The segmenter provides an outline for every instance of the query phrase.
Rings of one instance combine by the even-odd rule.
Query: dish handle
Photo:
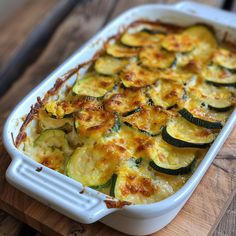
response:
[[[109,199],[106,195],[89,188],[84,187],[78,182],[66,176],[56,172],[26,157],[19,152],[17,158],[14,158],[7,170],[6,174],[6,178],[8,182],[17,188],[22,191],[53,209],[79,222],[88,224],[97,221],[107,215],[120,209],[114,208],[110,208],[110,205],[105,203],[117,203],[117,200],[113,199]]]
[[[218,22],[222,24],[228,25],[232,25],[232,22],[235,22],[235,27],[236,25],[236,14],[220,9],[218,9],[214,7],[199,3],[186,1],[184,1],[174,5],[176,9],[177,9],[186,13],[193,15],[199,16],[205,18],[207,15],[207,19],[209,19],[215,22]]]

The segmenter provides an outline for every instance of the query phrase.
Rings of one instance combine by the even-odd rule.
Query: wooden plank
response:
[[[74,12],[60,28],[49,45],[47,49],[37,62],[29,69],[3,99],[0,103],[0,107],[4,110],[5,116],[18,100],[40,81],[46,74],[60,63],[84,41],[94,33],[105,22],[121,12],[125,9],[135,4],[140,4],[148,1],[125,1],[121,0],[116,3],[105,2],[102,7],[96,6],[96,2],[88,3],[93,8],[89,10],[79,7]],[[191,198],[180,213],[172,223],[161,231],[152,235],[206,235],[215,223],[217,217],[221,214],[221,210],[225,205],[235,186],[235,176],[233,172],[235,169],[235,162],[225,161],[225,155],[232,155],[235,148],[235,142],[236,132],[235,129],[215,162],[216,166],[212,165]],[[5,182],[1,175],[0,189],[2,185],[2,190],[0,194],[0,207],[21,219],[41,232],[46,235],[123,235],[99,223],[90,225],[84,225],[73,221],[50,209],[18,191]],[[4,159],[4,163],[0,165],[0,173],[5,170],[10,161],[9,157],[4,150],[0,147],[1,158]],[[102,15],[104,8],[106,13],[114,7],[114,13],[106,16]],[[90,18],[91,13],[97,7],[96,11],[99,11],[98,16]],[[217,166],[217,161],[223,161],[224,170]],[[90,22],[83,28],[79,27],[86,22]],[[196,227],[196,231],[189,231]],[[15,101],[11,99],[14,95]],[[73,39],[70,38],[73,32]],[[228,172],[224,171],[230,168]],[[79,17],[79,24],[77,22]]]
[[[82,0],[69,0],[65,1],[60,1],[47,15],[40,24],[39,23],[26,39],[25,43],[21,47],[9,61],[0,71],[0,97],[7,91],[14,81],[15,81],[20,77],[27,67],[33,63],[39,57],[59,25],[73,9],[77,4],[83,2]]]
[[[18,236],[22,228],[22,226],[21,222],[20,222],[11,216],[2,211],[0,211],[0,235],[2,236],[6,235],[7,236]]]
[[[40,21],[58,2],[58,0],[42,0],[38,1],[34,0],[27,0],[14,14],[10,19],[7,19],[7,22],[3,21],[0,25],[0,30],[1,34],[0,41],[0,68],[2,68],[5,64],[13,55],[20,47],[25,39],[28,35]]]

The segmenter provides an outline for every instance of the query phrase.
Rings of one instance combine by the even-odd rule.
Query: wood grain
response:
[[[22,7],[18,9],[10,19],[7,19],[7,22],[2,22],[0,26],[1,37],[0,38],[0,69],[6,64],[9,59],[20,47],[28,35],[33,29],[44,17],[58,2],[58,0],[39,0],[41,1],[33,0],[27,0]]]
[[[21,230],[22,229],[22,225],[19,221],[5,213],[1,211],[0,214],[0,235],[3,236],[17,236]]]
[[[31,66],[0,101],[1,112],[0,117],[0,124],[1,130],[3,121],[15,104],[48,74],[70,55],[76,49],[108,21],[126,9],[130,7],[148,2],[156,2],[158,1],[132,0],[127,1],[123,0],[116,1],[103,0],[98,2],[94,1],[87,2],[85,6],[78,6],[60,27],[52,39],[47,48],[35,64]],[[164,235],[207,235],[210,230],[215,227],[215,223],[222,217],[222,210],[227,208],[235,186],[236,180],[235,172],[236,168],[234,157],[236,130],[230,136],[217,158],[211,166],[196,190],[193,195],[172,223],[159,232],[153,235],[163,236]],[[63,235],[67,236],[80,235],[88,236],[97,235],[125,235],[105,226],[99,222],[91,225],[85,225],[77,223],[39,203],[11,186],[5,180],[3,174],[11,161],[0,141],[0,207],[6,211],[30,225],[45,235]],[[222,1],[210,1],[211,5],[220,6]]]

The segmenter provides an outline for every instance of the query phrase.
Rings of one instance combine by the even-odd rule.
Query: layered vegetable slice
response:
[[[130,87],[138,88],[153,84],[157,79],[158,78],[158,74],[145,68],[138,65],[137,64],[136,62],[132,62],[124,69],[122,74],[121,75],[121,79],[125,87],[129,88]]]
[[[226,49],[221,48],[217,50],[216,50],[214,54],[213,61],[216,64],[229,69],[236,69],[236,53],[228,50]]]
[[[99,97],[103,97],[108,91],[112,90],[115,85],[115,83],[116,81],[114,77],[110,76],[105,76],[94,73],[86,73],[88,74],[84,75],[82,79],[78,78],[76,83],[73,87],[72,89],[75,94],[82,96]]]
[[[200,127],[186,120],[185,118],[181,117],[176,117],[168,122],[167,126],[163,128],[162,133],[162,138],[168,143],[174,146],[179,147],[186,147],[201,148],[205,148],[209,146],[214,140],[216,136],[216,133],[215,133],[210,130],[203,127]]]
[[[166,80],[158,80],[156,84],[151,86],[148,90],[147,93],[150,98],[154,104],[154,105],[159,106],[166,108],[169,108],[177,104],[182,98],[184,94],[184,88],[182,83],[176,81]]]
[[[199,101],[192,99],[188,99],[185,104],[183,110],[182,108],[179,112],[184,118],[193,123],[199,126],[205,127],[211,129],[217,129],[222,128],[226,121],[229,114],[228,112],[217,112],[213,110],[211,110],[206,106],[202,105]]]
[[[108,144],[98,143],[94,145],[89,145],[77,148],[72,155],[69,160],[66,168],[68,176],[80,182],[86,186],[100,186],[106,184],[110,180],[118,165],[120,157],[123,155],[119,150],[119,147],[114,144]]]
[[[143,65],[150,68],[158,68],[163,69],[168,68],[174,63],[175,59],[175,54],[171,52],[169,52],[161,48],[160,46],[153,45],[151,46],[142,48],[139,55],[142,65]]]
[[[202,83],[198,82],[198,83],[188,86],[187,91],[189,96],[195,99],[199,100],[208,105],[208,108],[221,112],[227,111],[227,110],[231,109],[234,99],[229,89],[222,87],[217,87],[207,83],[203,82]]]
[[[57,118],[57,119],[50,116],[48,114],[44,109],[41,109],[40,108],[38,117],[39,121],[39,125],[42,130],[53,129],[61,129],[66,131],[70,131],[73,125],[73,119],[71,118]]]
[[[176,52],[188,52],[193,50],[195,46],[195,43],[194,38],[191,37],[191,35],[185,34],[168,34],[163,40],[161,44],[163,48],[164,48],[169,51]]]
[[[95,70],[99,73],[107,75],[113,75],[119,72],[128,62],[127,60],[123,60],[119,59],[109,56],[103,56],[98,58],[95,63]]]
[[[155,155],[150,163],[150,166],[157,171],[168,174],[175,175],[189,173],[191,170],[195,161],[196,155],[196,149],[186,148],[179,148],[174,146],[167,143],[160,137],[157,138],[158,146],[156,156]]]
[[[147,135],[154,136],[158,135],[161,131],[161,128],[166,125],[169,117],[169,113],[159,107],[149,106],[143,106],[139,111],[132,114],[128,116],[122,118],[122,121],[126,124],[132,127],[137,129],[142,132],[146,133]]]
[[[147,103],[147,98],[146,98],[144,89],[128,88],[120,88],[118,91],[112,94],[105,98],[105,109],[108,111],[114,111],[119,113],[124,114],[128,112],[133,111],[137,109],[141,106]]]
[[[76,109],[71,102],[65,101],[49,101],[44,105],[44,109],[46,110],[48,114],[52,116],[60,119],[67,115],[72,114]]]
[[[228,70],[223,68],[216,65],[209,65],[203,69],[201,74],[202,76],[207,82],[217,86],[236,86],[236,73],[234,73]]]
[[[157,44],[158,43],[162,40],[164,36],[163,35],[158,33],[159,34],[150,34],[146,32],[141,32],[131,33],[127,32],[122,35],[121,40],[122,43],[128,46],[137,47],[141,47],[149,45]]]
[[[120,122],[116,119],[115,114],[108,112],[102,109],[97,109],[99,110],[92,110],[94,111],[88,110],[82,110],[78,112],[75,116],[75,127],[79,135],[83,136],[92,137],[97,137],[108,134],[112,131],[117,131],[119,126],[118,122]],[[114,130],[113,129],[114,126]]]
[[[39,137],[35,140],[34,145],[35,151],[34,155],[36,156],[37,161],[46,166],[54,170],[64,173],[64,168],[66,160],[66,158],[70,155],[72,151],[69,145],[65,136],[65,133],[61,130],[54,129],[50,130],[47,130],[42,132]]]
[[[189,36],[194,40],[195,44],[195,46],[192,51],[185,53],[181,53],[177,54],[177,65],[180,66],[187,66],[189,70],[200,71],[202,67],[202,66],[206,64],[211,58],[217,46],[217,40],[213,32],[210,28],[205,25],[196,25],[190,27],[185,30],[184,30],[182,34],[185,35]]]
[[[138,55],[139,49],[135,48],[127,47],[119,43],[110,43],[106,44],[106,50],[107,54],[108,54],[114,57],[119,58],[125,58],[134,57]]]
[[[115,197],[123,201],[127,201],[132,202],[136,204],[145,204],[160,201],[165,198],[171,195],[181,187],[187,180],[187,176],[173,176],[160,173],[155,171],[151,171],[148,164],[148,160],[144,160],[138,167],[135,163],[135,159],[132,158],[122,163],[122,164],[119,170],[118,175],[115,186]]]
[[[41,133],[39,137],[35,140],[34,144],[35,146],[43,149],[46,148],[57,148],[61,150],[67,155],[71,154],[71,150],[67,141],[64,131],[56,129],[49,129],[51,130],[46,130]]]

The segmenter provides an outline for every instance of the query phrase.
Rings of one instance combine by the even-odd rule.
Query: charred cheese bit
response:
[[[113,75],[117,73],[126,65],[127,65],[128,61],[126,60],[121,60],[113,57],[107,56],[103,56],[98,58],[95,63],[95,70],[99,73],[107,75]]]
[[[121,44],[116,43],[110,44],[112,43],[108,43],[106,46],[106,50],[107,54],[108,54],[114,57],[121,58],[125,58],[134,57],[138,55],[139,49],[127,47]]]
[[[175,119],[171,119],[168,124],[167,127],[167,131],[173,138],[187,142],[192,143],[198,144],[205,143],[210,143],[215,139],[216,135],[215,133],[214,133],[210,130],[193,124],[185,119],[181,117],[176,117]]]
[[[215,63],[226,68],[231,69],[236,69],[236,53],[228,50],[226,49],[221,48],[217,50],[216,50],[214,54],[213,61]]]
[[[138,88],[153,84],[157,79],[158,78],[158,74],[142,67],[137,65],[135,62],[132,62],[124,69],[121,75],[121,79],[125,87],[130,88],[128,87],[133,87]]]
[[[116,93],[112,94],[110,97],[106,98],[105,103],[105,109],[109,111],[115,111],[122,114],[135,109],[139,107],[147,102],[146,97],[144,93],[143,89],[135,89],[129,88],[131,89],[121,89]]]
[[[151,46],[142,48],[140,53],[139,56],[142,63],[142,65],[143,65],[150,68],[158,68],[163,69],[167,68],[171,66],[175,60],[175,54],[171,52],[169,52],[161,48],[160,46],[153,45]]]
[[[94,145],[89,145],[77,148],[72,155],[69,160],[67,166],[67,175],[72,178],[80,182],[86,186],[95,186],[104,184],[111,178],[112,174],[116,171],[120,158],[124,155],[125,151],[118,146],[114,144],[106,144],[98,143]]]
[[[101,109],[100,110],[96,110],[92,111],[88,110],[82,110],[77,113],[75,117],[75,127],[79,135],[89,137],[91,138],[100,137],[103,135],[108,134],[110,130],[115,124],[115,118],[114,114],[110,113]]]
[[[144,46],[156,44],[160,42],[164,37],[162,34],[151,34],[144,32],[140,32],[132,33],[126,32],[126,33],[122,35],[121,40],[122,43],[128,46],[138,47],[142,47]]]
[[[214,84],[219,85],[223,85],[221,86],[228,85],[235,85],[236,83],[236,73],[233,73],[228,70],[215,65],[210,65],[206,67],[201,71],[201,76],[207,81]]]
[[[166,108],[168,108],[175,105],[176,104],[181,100],[184,94],[184,91],[183,84],[175,81],[167,80],[159,80],[156,85],[152,85],[148,91],[149,92],[147,92],[152,101],[153,101],[154,105],[159,106]]]
[[[169,51],[178,52],[188,52],[193,50],[196,45],[194,40],[191,36],[184,34],[168,34],[163,40],[161,46],[162,44],[162,47]]]
[[[46,103],[44,107],[47,112],[54,116],[58,118],[62,118],[66,115],[73,113],[75,111],[75,107],[69,102],[65,101],[56,102],[58,101],[52,101],[47,103]]]
[[[152,136],[156,135],[160,133],[161,129],[167,122],[169,115],[166,111],[163,110],[158,107],[143,106],[140,111],[130,115],[122,118],[122,121],[127,123],[133,127],[138,129]]]
[[[73,87],[72,91],[78,95],[94,97],[101,97],[103,96],[114,87],[115,83],[116,82],[114,77],[111,77],[100,75],[93,73],[88,73],[81,79],[80,79],[79,75],[76,83]]]

